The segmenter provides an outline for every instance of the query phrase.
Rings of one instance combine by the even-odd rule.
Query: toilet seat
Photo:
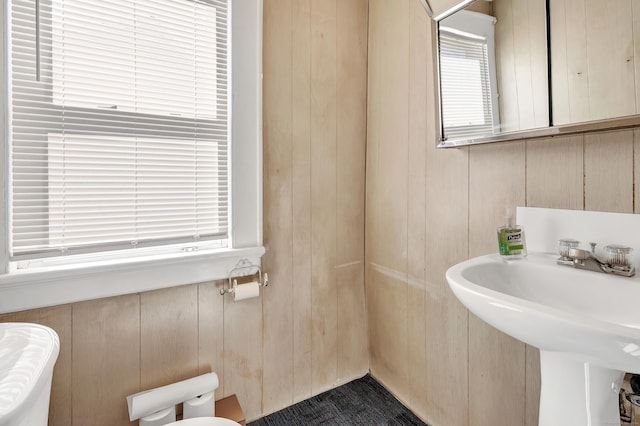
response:
[[[239,424],[229,419],[220,417],[196,417],[198,418],[193,418],[169,423],[164,426],[238,426]]]

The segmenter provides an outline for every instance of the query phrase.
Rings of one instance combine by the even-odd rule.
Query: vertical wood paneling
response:
[[[363,262],[356,262],[337,268],[336,273],[336,280],[339,293],[338,304],[338,323],[337,338],[338,342],[337,365],[339,382],[346,382],[365,375],[369,369],[369,363],[367,337],[366,311],[363,286],[364,278]]]
[[[386,382],[400,399],[407,402],[412,398],[408,378],[408,282],[407,255],[408,251],[409,153],[409,56],[410,1],[382,0],[370,9],[374,21],[382,24],[375,27],[379,41],[373,54],[376,64],[377,80],[368,101],[376,103],[369,109],[374,109],[379,116],[376,122],[368,120],[374,127],[368,130],[376,133],[376,164],[372,164],[375,183],[374,203],[370,211],[373,215],[372,226],[367,229],[385,244],[378,244],[374,251],[368,254],[368,266],[371,276],[367,291],[369,307],[369,321],[382,326],[382,330],[375,327],[370,333],[371,367],[372,373]],[[379,312],[396,312],[392,319]]]
[[[384,53],[382,49],[382,29],[384,16],[381,12],[381,3],[377,1],[370,1],[369,6],[368,40],[367,99],[367,130],[365,208],[365,235],[376,235],[379,227],[378,222],[379,209],[375,208],[379,202],[378,198],[380,150],[380,124],[382,119],[380,87],[383,83],[381,66],[384,59]],[[367,294],[374,289],[368,278],[371,262],[375,262],[379,257],[378,252],[381,245],[377,243],[377,239],[365,239],[365,254],[366,258],[365,277]]]
[[[364,226],[368,45],[368,0],[264,0],[263,90],[264,156],[264,234],[267,253],[263,261],[264,270],[270,274],[271,287],[261,289],[261,297],[238,302],[218,294],[221,282],[211,282],[4,316],[0,319],[20,318],[50,325],[60,334],[62,345],[54,376],[50,422],[56,425],[125,424],[126,394],[213,371],[219,374],[220,384],[216,398],[236,394],[249,421],[365,373],[368,367],[367,324],[364,290]],[[92,393],[98,382],[104,385],[98,392]]]
[[[336,0],[313,0],[311,4],[311,52],[311,158],[320,160],[311,163],[311,185],[312,285],[312,392],[316,393],[331,388],[337,380],[337,291],[335,272],[337,241],[336,229],[337,213],[337,183],[336,163],[337,159],[336,74],[337,65],[336,60]]]
[[[546,20],[545,1],[500,0],[493,5],[497,20],[496,29],[496,60],[501,120],[504,130],[514,130],[544,127],[548,125],[547,77],[546,44],[545,24]]]
[[[260,417],[262,410],[263,362],[263,343],[262,296],[255,298],[234,302],[232,297],[226,296],[224,302],[224,347],[223,351],[224,363],[223,383],[225,396],[236,394],[247,419],[252,420]]]
[[[426,221],[427,225],[426,248],[426,345],[426,378],[422,393],[426,395],[427,401],[425,418],[431,425],[468,425],[468,409],[459,409],[459,407],[468,407],[468,343],[467,339],[468,313],[448,288],[444,275],[449,266],[468,258],[468,149],[448,150],[437,150],[435,139],[437,124],[435,120],[435,68],[433,62],[428,62],[428,83],[426,88],[427,98],[433,100],[427,107],[426,170]],[[429,35],[432,43],[427,43],[429,57],[433,57],[435,51],[435,24],[431,23]]]
[[[380,86],[383,84],[381,66],[385,56],[382,47],[382,30],[384,18],[381,1],[369,1],[368,43],[368,56],[367,83],[368,87],[367,114],[366,182],[365,203],[365,235],[372,236],[377,235],[378,224],[379,202],[378,191],[380,170],[379,166],[380,158],[379,152],[380,138],[381,106]],[[379,326],[374,322],[379,316],[379,309],[375,303],[378,299],[377,272],[372,266],[379,257],[378,252],[381,245],[378,238],[365,238],[365,282],[369,351],[370,370],[374,377],[376,368],[374,359],[378,350],[376,346]],[[388,384],[384,384],[389,388]]]
[[[569,209],[580,210],[584,208],[583,194],[584,178],[583,162],[584,140],[583,135],[577,135],[541,140],[527,141],[527,161],[526,174],[527,196],[527,206],[532,207]]]
[[[551,44],[549,54],[552,66],[550,78],[553,89],[550,101],[553,109],[553,115],[552,120],[554,125],[571,123],[569,89],[569,75],[567,57],[567,39],[569,31],[573,32],[573,29],[568,29],[565,25],[566,1],[562,2],[549,2],[550,25],[549,32],[554,35]]]
[[[293,344],[292,253],[292,112],[292,0],[278,0],[266,3],[264,10],[264,24],[266,29],[264,43],[264,72],[267,77],[264,83],[265,106],[264,110],[265,206],[265,243],[269,250],[264,259],[266,268],[275,285],[263,293],[264,303],[263,309],[264,321],[264,349],[263,410],[268,413],[276,411],[291,404],[293,400],[293,352],[291,348]]]
[[[60,343],[60,351],[55,365],[50,398],[49,421],[49,426],[66,426],[72,424],[72,316],[72,305],[63,305],[55,307],[39,309],[8,314],[0,316],[0,322],[30,322],[45,325],[55,330],[59,337]]]
[[[224,329],[223,298],[219,292],[225,282],[221,281],[217,282],[203,283],[198,285],[198,374],[204,374],[210,372],[216,372],[220,381],[223,379],[224,368],[223,353],[223,333]],[[219,386],[215,393],[216,400],[223,398],[223,386]]]
[[[354,374],[360,376],[369,371],[365,305],[364,300],[364,204],[367,88],[366,80],[361,77],[367,73],[367,37],[368,0],[341,0],[336,3],[337,27],[337,80],[336,84],[338,97],[336,106],[337,128],[337,156],[336,160],[337,186],[337,226],[336,268],[337,292],[338,356],[337,369],[338,379],[342,381],[354,378]]]
[[[520,109],[518,106],[518,98],[516,72],[516,47],[513,37],[514,27],[512,7],[513,5],[511,1],[499,1],[494,6],[495,18],[501,23],[495,27],[496,68],[499,98],[500,123],[505,132],[519,129],[520,115]]]
[[[409,404],[417,411],[426,414],[427,396],[422,390],[426,376],[426,313],[425,309],[426,299],[426,232],[427,228],[426,217],[426,155],[427,123],[425,119],[427,112],[427,99],[425,95],[428,82],[428,73],[427,68],[430,21],[418,1],[409,3],[409,50],[408,149],[408,185],[407,190],[411,200],[408,204],[407,265],[408,286],[407,327],[408,338],[407,357],[408,365],[412,367],[412,371],[409,375]]]
[[[525,345],[491,327],[471,314],[469,321],[469,425],[524,424],[525,402]],[[516,206],[525,204],[525,142],[518,142],[474,148],[470,153],[469,178],[469,256],[473,257],[484,254],[496,252],[496,230],[503,222],[504,210],[505,206]],[[508,404],[497,396],[509,392]]]
[[[552,53],[554,100],[554,124],[562,124],[630,115],[637,113],[638,88],[636,84],[637,76],[635,51],[638,47],[637,22],[636,11],[631,0],[611,2],[599,0],[568,0],[556,4],[552,1],[551,14]],[[631,40],[631,43],[621,43],[620,40]]]
[[[633,213],[633,130],[619,131],[589,134],[585,136],[584,168],[585,178],[585,210]]]
[[[555,208],[581,210],[584,208],[583,188],[584,184],[584,137],[580,135],[526,142],[527,152],[526,185],[527,201],[526,205],[530,207]],[[538,424],[538,420],[540,385],[540,365],[539,352],[537,348],[526,345],[525,378],[526,382],[525,421],[527,426],[534,426]]]
[[[545,30],[547,23],[547,19],[546,2],[539,0],[537,1],[524,1],[527,6],[525,13],[527,21],[527,25],[530,30],[528,39],[530,52],[531,70],[531,81],[523,83],[530,88],[532,100],[532,105],[534,117],[530,122],[532,127],[537,128],[549,126],[549,98],[547,90],[549,85],[548,66],[547,43],[547,35]]]
[[[551,33],[561,35],[552,39],[551,51],[553,68],[552,81],[552,87],[557,87],[559,91],[553,90],[553,106],[554,124],[558,125],[567,123],[588,121],[591,116],[589,96],[589,81],[587,57],[587,34],[585,0],[567,0],[563,2],[551,2]],[[560,67],[554,65],[559,63]]]
[[[525,426],[537,426],[539,422],[540,392],[541,385],[540,362],[540,352],[538,348],[526,344],[525,377],[526,386],[525,391]]]
[[[78,425],[85,424],[111,426],[129,424],[126,396],[140,391],[140,360],[140,297],[138,294],[73,304],[73,385],[72,390],[73,424]]]
[[[406,275],[397,273],[387,268],[379,266],[369,266],[368,278],[371,289],[367,294],[367,301],[369,312],[370,340],[370,359],[372,375],[379,380],[401,400],[406,403],[411,399],[409,388],[409,369],[407,349],[408,345],[407,324],[407,290]]]
[[[292,74],[292,136],[293,180],[292,184],[293,224],[293,306],[294,317],[293,330],[293,393],[294,403],[312,396],[312,387],[311,374],[312,370],[311,271],[311,168],[311,133],[310,129],[311,111],[311,0],[294,0],[292,4],[292,65],[294,70]]]
[[[631,6],[633,0],[620,0],[613,2],[598,0],[585,0],[586,8],[587,50],[589,81],[589,99],[592,114],[590,120],[630,115],[636,113],[635,96],[636,89],[633,50],[633,43],[619,42],[623,40],[633,40],[633,16]]]
[[[362,262],[364,258],[364,197],[365,173],[366,121],[367,86],[365,78],[367,68],[367,56],[366,52],[367,40],[368,0],[341,0],[336,3],[337,7],[336,48],[336,96],[336,143],[337,155],[336,160],[337,186],[337,265],[358,261]]]
[[[198,374],[198,336],[197,332],[198,310],[198,285],[190,285],[143,293],[140,296],[140,386],[142,390],[149,389],[193,377]]]

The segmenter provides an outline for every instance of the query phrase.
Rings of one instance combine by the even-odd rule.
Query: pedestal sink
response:
[[[451,267],[446,274],[449,285],[459,300],[476,316],[504,332],[541,350],[541,371],[540,426],[619,426],[618,390],[625,372],[640,373],[640,277],[629,278],[575,269],[571,267],[556,264],[557,254],[531,252],[526,259],[506,261],[496,254],[477,257]]]

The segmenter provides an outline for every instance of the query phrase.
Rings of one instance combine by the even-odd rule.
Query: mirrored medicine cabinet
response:
[[[513,140],[578,132],[640,125],[640,10],[640,2],[632,0],[478,0],[438,21],[438,58],[440,114],[440,147],[451,147],[476,143]]]

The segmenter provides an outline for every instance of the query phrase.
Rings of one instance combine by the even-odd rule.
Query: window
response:
[[[439,50],[442,109],[443,135],[448,140],[453,140],[492,135],[499,122],[497,100],[493,30],[495,18],[473,12],[461,11],[456,14],[442,20],[439,26]]]
[[[261,201],[261,0],[11,0],[0,14],[8,34],[2,44],[2,117],[6,150],[0,151],[0,183],[5,190],[0,193],[3,208],[0,212],[0,312],[223,278],[240,257],[259,262],[262,255]],[[12,284],[30,284],[47,280],[46,290],[24,305],[24,291]]]
[[[14,0],[12,4],[11,51],[11,162],[12,166],[11,259],[49,256],[213,239],[225,248],[228,228],[228,56],[227,41],[228,17],[226,1],[204,0],[113,0],[97,2],[90,0]]]

